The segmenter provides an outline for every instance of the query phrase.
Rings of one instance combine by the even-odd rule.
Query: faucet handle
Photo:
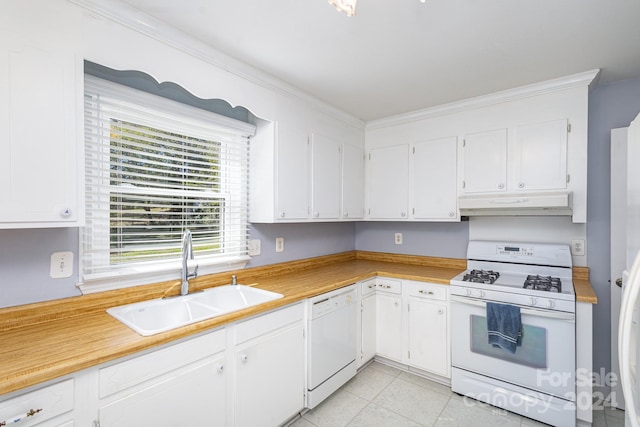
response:
[[[193,260],[187,260],[187,266],[186,275],[187,279],[189,279],[196,278],[198,274],[198,269],[199,265]],[[188,272],[192,269],[190,268],[193,268],[192,272]]]
[[[236,275],[232,275],[232,280],[231,284],[233,285],[237,285],[237,277]]]

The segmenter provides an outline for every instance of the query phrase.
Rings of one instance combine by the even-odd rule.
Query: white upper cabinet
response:
[[[504,192],[507,188],[507,129],[498,129],[490,131],[466,134],[463,143],[463,156],[464,161],[463,170],[464,177],[463,182],[464,193],[495,192]]]
[[[73,52],[52,46],[46,41],[23,38],[3,30],[0,34],[0,53],[2,57],[0,71],[0,183],[0,228],[45,227],[64,227],[81,225],[83,220],[82,198],[78,191],[84,189],[79,160],[81,141],[79,137],[77,115],[82,107],[82,62],[77,60]]]
[[[296,220],[309,218],[309,150],[308,135],[305,129],[289,125],[283,125],[279,123],[277,127],[277,146],[276,150],[277,156],[276,162],[277,166],[276,178],[277,182],[277,215],[279,220]]]
[[[312,215],[313,219],[338,219],[340,215],[341,171],[342,166],[341,157],[341,153],[342,149],[341,144],[329,138],[314,133],[311,138],[311,161],[312,165],[311,169],[312,201]]]
[[[425,141],[414,144],[412,154],[412,183],[413,187],[412,204],[412,218],[422,220],[458,220],[457,209],[457,137],[449,137]]]
[[[361,219],[364,215],[364,153],[362,148],[348,144],[342,144],[342,210],[341,214],[343,219]]]
[[[396,146],[372,149],[369,153],[368,160],[368,217],[372,219],[408,219],[408,195],[409,173],[408,167],[409,155],[409,145],[398,145]]]
[[[348,125],[329,115],[320,112],[303,103],[279,97],[276,103],[277,122],[258,120],[256,134],[250,141],[250,223],[340,221],[361,218],[363,210],[363,133],[361,129]]]
[[[463,169],[464,173],[463,190],[465,194],[507,192],[557,190],[567,189],[567,145],[568,123],[566,119],[555,120],[517,126],[513,128],[513,138],[509,139],[507,128],[466,134],[463,141],[464,164]]]
[[[567,185],[567,147],[568,123],[566,119],[557,120],[518,126],[515,130],[514,159],[513,163],[514,169],[514,178],[513,185],[514,190],[542,190],[565,189]]]

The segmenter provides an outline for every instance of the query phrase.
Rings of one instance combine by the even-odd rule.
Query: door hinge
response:
[[[412,147],[412,154],[415,154],[415,147],[416,146]]]
[[[571,123],[567,123],[567,132],[570,133],[571,131]]]
[[[466,185],[466,183],[463,179],[462,184],[462,188],[465,189]]]
[[[93,427],[100,427],[100,421],[98,420],[94,420],[93,423]]]
[[[566,182],[569,183],[570,181],[570,174],[567,174],[566,178]]]
[[[466,139],[463,139],[462,142],[462,146],[463,148],[466,147]]]
[[[410,359],[411,355],[410,351],[408,351],[408,359]]]
[[[368,159],[370,162],[371,158],[371,153],[369,153],[368,155]]]

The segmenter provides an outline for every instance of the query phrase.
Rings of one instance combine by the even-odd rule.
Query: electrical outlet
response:
[[[575,256],[583,256],[586,254],[585,241],[586,240],[580,239],[573,239],[571,242],[571,254]]]
[[[279,237],[277,238],[276,239],[276,252],[283,252],[284,250],[284,239],[283,237]]]
[[[66,252],[57,252],[51,254],[50,269],[50,278],[62,278],[71,277],[73,270],[73,252],[68,251]]]
[[[401,245],[403,242],[403,237],[402,233],[395,233],[395,244],[397,245]]]
[[[261,254],[261,241],[258,239],[252,239],[248,240],[248,255],[251,256],[256,256]]]

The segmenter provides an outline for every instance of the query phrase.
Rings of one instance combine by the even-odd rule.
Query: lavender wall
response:
[[[610,129],[628,126],[633,118],[640,112],[640,78],[637,78],[599,86],[592,91],[589,98],[588,191],[587,239],[588,245],[587,257],[591,282],[598,296],[599,303],[593,307],[594,318],[593,325],[594,340],[593,351],[594,372],[604,367],[606,373],[611,370],[610,349],[610,327],[611,321],[610,296]]]
[[[0,230],[0,307],[6,307],[79,295],[79,290],[75,287],[78,277],[78,230],[74,228],[61,228],[59,229],[30,229]],[[72,277],[67,278],[51,279],[49,275],[50,271],[50,257],[52,252],[72,251],[74,255],[74,265]]]
[[[250,238],[261,240],[261,255],[253,257],[247,267],[252,267],[312,257],[355,250],[354,237],[355,223],[345,222],[347,223],[311,223],[289,224],[253,224],[250,230]],[[275,253],[275,241],[277,237],[284,237],[284,252]]]
[[[469,232],[468,222],[450,223],[380,222],[361,222],[356,224],[355,246],[357,250],[362,250],[404,254],[458,258],[466,258],[466,254]],[[403,245],[396,245],[394,239],[396,233],[403,233]]]

